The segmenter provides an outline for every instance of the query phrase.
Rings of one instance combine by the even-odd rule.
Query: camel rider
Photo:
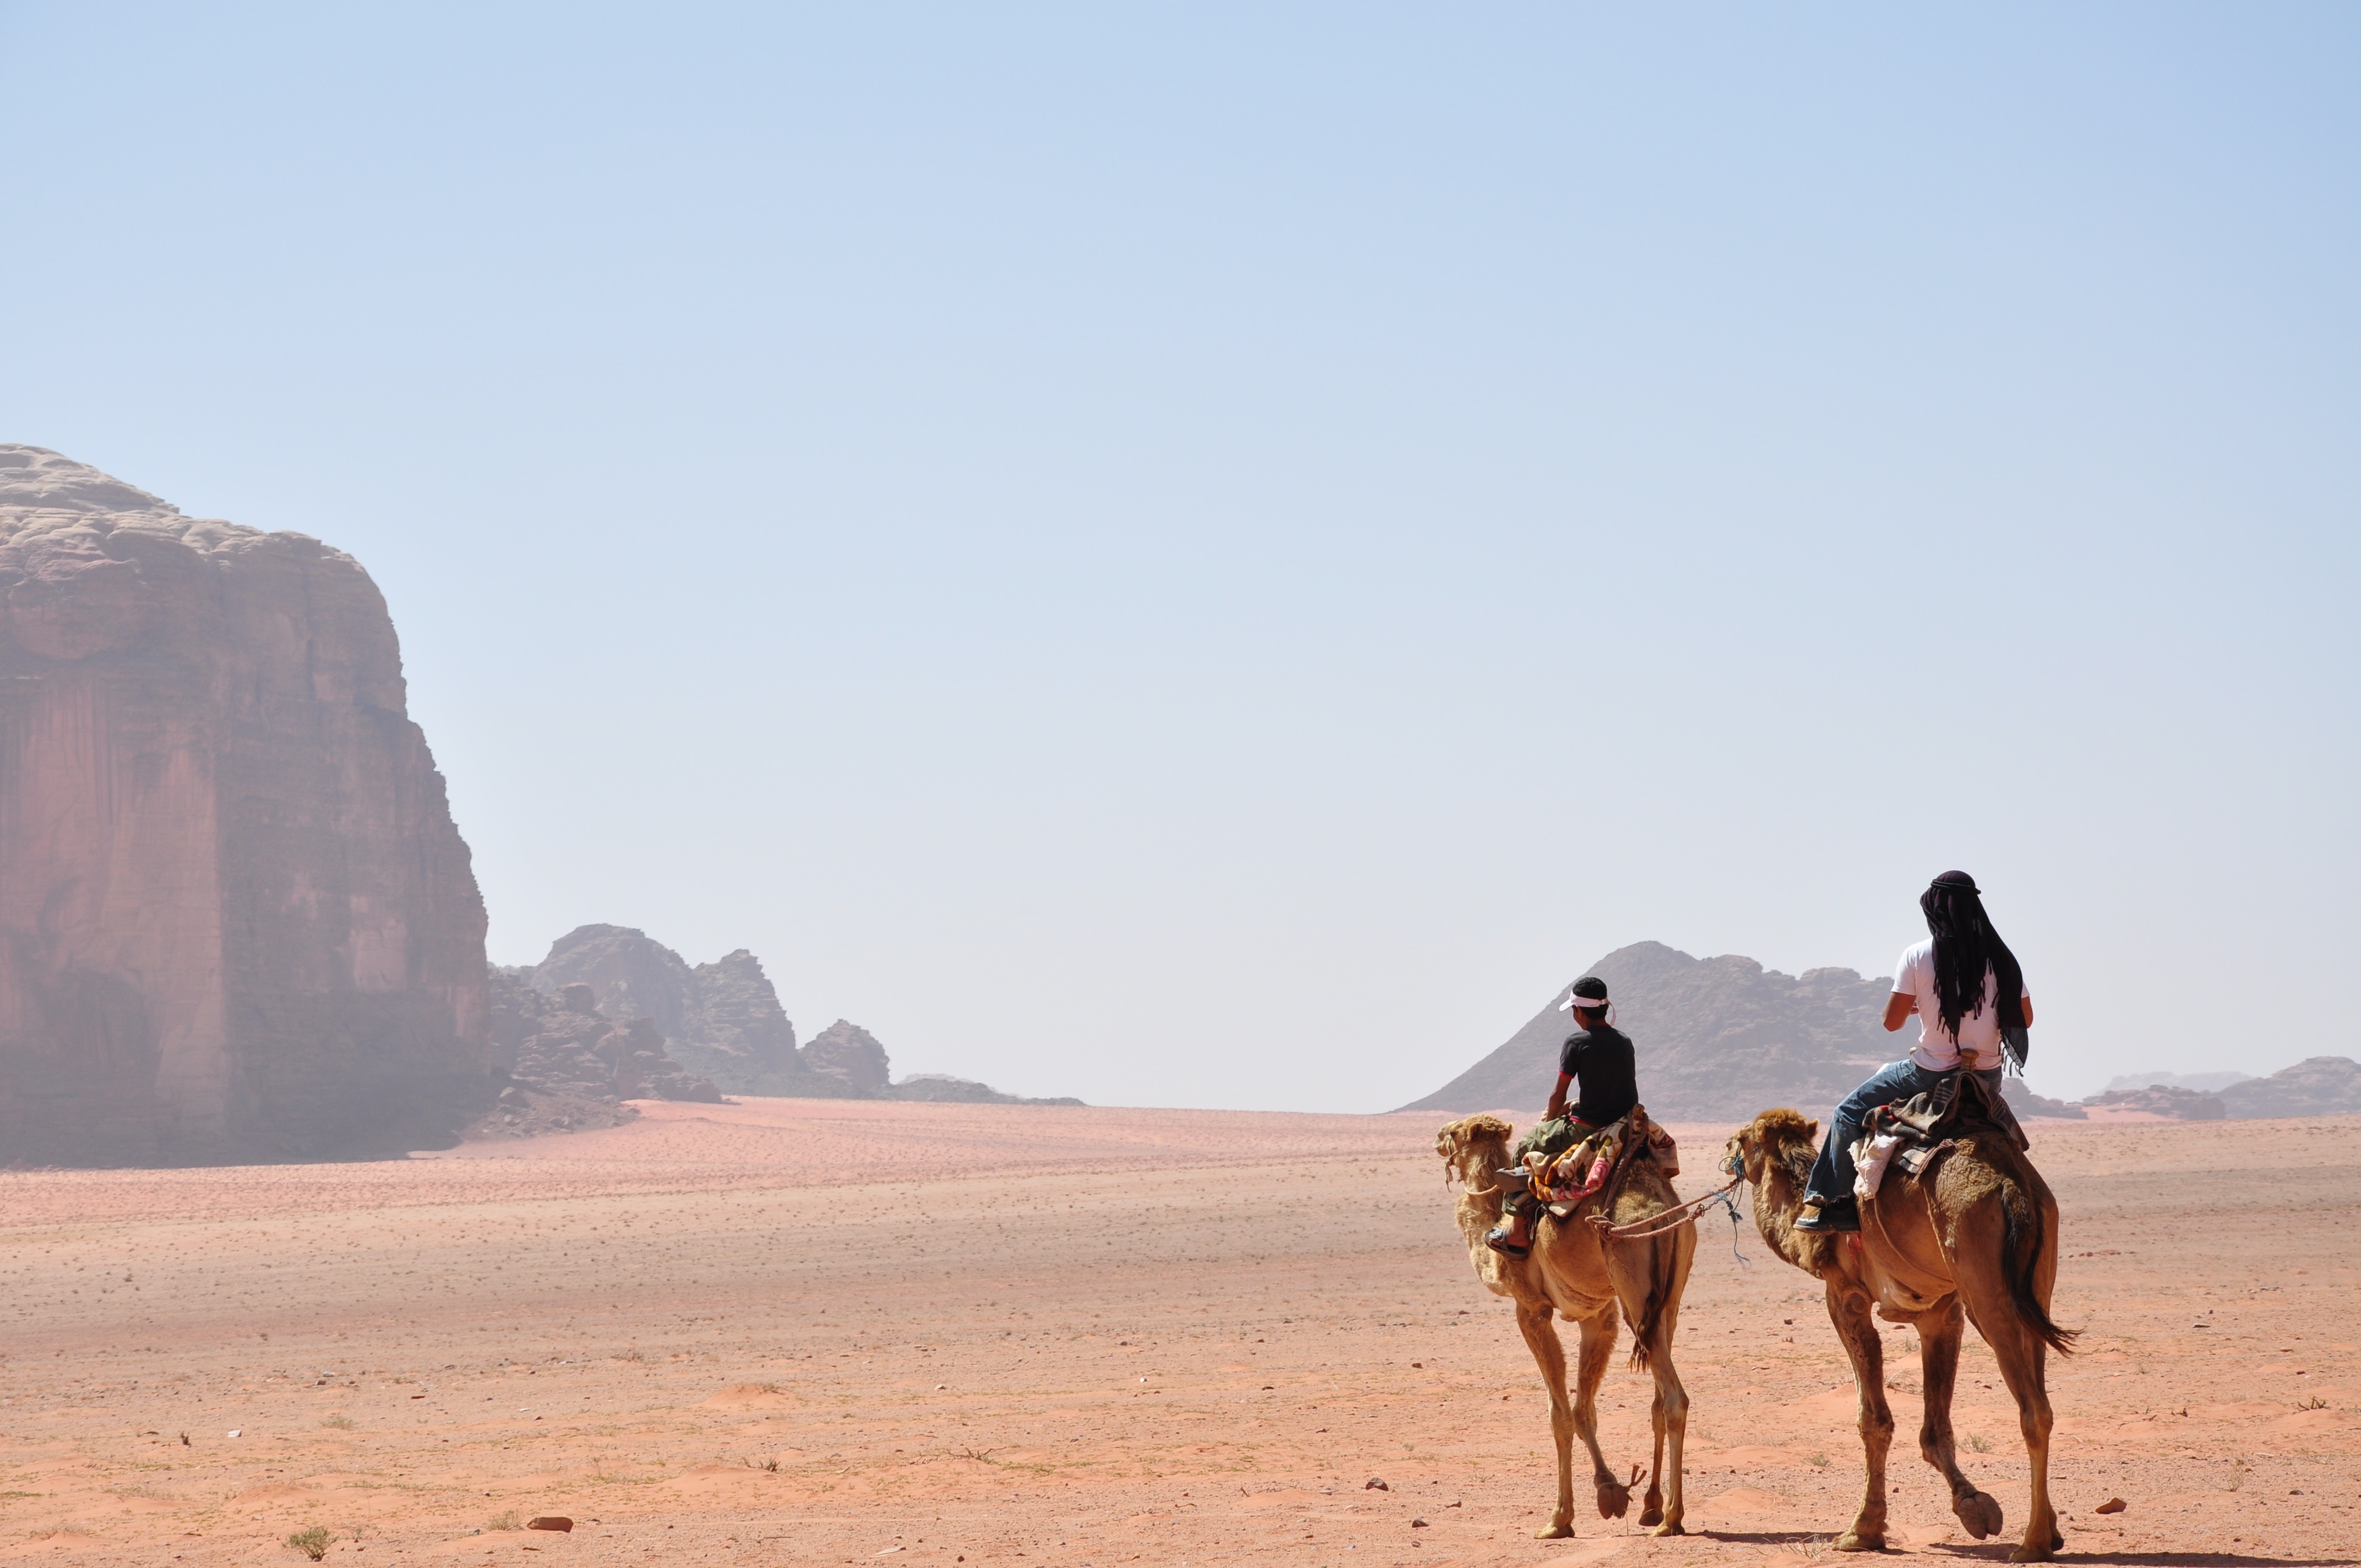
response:
[[[1607,983],[1594,975],[1575,981],[1559,1011],[1570,1011],[1578,1029],[1563,1042],[1559,1071],[1543,1120],[1529,1131],[1514,1148],[1517,1171],[1502,1174],[1504,1181],[1521,1181],[1526,1155],[1536,1152],[1554,1157],[1628,1114],[1638,1102],[1633,1042],[1612,1024]],[[1535,1200],[1520,1187],[1504,1201],[1504,1221],[1486,1234],[1486,1245],[1510,1257],[1525,1257],[1530,1252]],[[1569,1109],[1568,1089],[1578,1079],[1581,1098]]]
[[[1996,1098],[2000,1092],[2004,1056],[2022,1071],[2034,1012],[2017,959],[1992,927],[1972,877],[1956,870],[1936,878],[1920,899],[1930,936],[1901,954],[1883,1025],[1888,1032],[1897,1031],[1914,1013],[1920,1020],[1920,1038],[1910,1055],[1880,1069],[1837,1107],[1795,1225],[1804,1231],[1852,1232],[1860,1230],[1853,1146],[1871,1110],[1933,1090],[1954,1072],[1973,1071]],[[1995,1001],[2010,997],[2015,1021],[2007,1021]]]

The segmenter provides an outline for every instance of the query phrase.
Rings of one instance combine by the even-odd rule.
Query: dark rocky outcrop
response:
[[[711,1052],[751,1065],[759,1073],[793,1073],[802,1069],[795,1030],[758,959],[741,948],[710,963],[697,965],[691,972],[694,1008],[683,1029],[682,1043],[694,1049]]]
[[[719,1102],[720,1091],[708,1080],[686,1071],[672,1058],[653,1020],[642,1016],[618,1020],[598,1011],[594,988],[585,982],[566,985],[552,997],[507,971],[494,976],[496,1063],[514,1083],[527,1090],[611,1105],[631,1098]]]
[[[2007,1075],[2003,1081],[2003,1095],[2020,1118],[2089,1119],[2087,1111],[2079,1105],[2035,1093],[2018,1078]]]
[[[488,1098],[485,911],[425,737],[409,718],[397,640],[381,596],[357,561],[311,538],[188,518],[155,497],[38,447],[0,446],[0,1163],[113,1164],[247,1160],[390,1152],[447,1142]]]
[[[2220,1091],[2218,1097],[2231,1118],[2304,1116],[2361,1113],[2361,1064],[2345,1057],[2321,1056],[2310,1058],[2267,1078],[2245,1080]]]
[[[539,966],[510,972],[546,993],[575,983],[591,986],[598,1013],[609,1017],[645,1016],[663,1037],[664,1047],[684,1069],[705,1076],[724,1091],[754,1095],[1064,1105],[1082,1103],[1071,1098],[1030,1099],[1004,1093],[975,1080],[928,1073],[894,1083],[886,1048],[871,1033],[842,1018],[798,1048],[795,1031],[759,959],[744,948],[693,969],[678,954],[635,928],[588,924],[558,939]]]
[[[1701,959],[1654,941],[1619,948],[1586,970],[1608,981],[1620,1026],[1634,1039],[1641,1097],[1654,1116],[1667,1120],[1740,1121],[1772,1106],[1789,1105],[1817,1116],[1860,1084],[1873,1069],[1905,1054],[1916,1037],[1915,1023],[1892,1035],[1882,1027],[1891,981],[1843,969],[1817,969],[1792,977],[1735,954]],[[1540,1106],[1554,1080],[1560,1046],[1574,1028],[1570,1014],[1556,1010],[1567,992],[1564,988],[1511,1038],[1436,1091],[1401,1109],[1453,1112]]]
[[[862,1097],[882,1097],[891,1082],[890,1062],[884,1046],[868,1031],[840,1018],[808,1043],[802,1051],[806,1067],[814,1078],[830,1080],[843,1095]]]
[[[559,938],[532,974],[533,983],[547,992],[576,982],[592,985],[601,1012],[611,1017],[639,1016],[650,1019],[679,1062],[732,1091],[787,1092],[757,1087],[806,1072],[793,1027],[757,958],[743,948],[693,969],[678,954],[635,928],[588,924]]]

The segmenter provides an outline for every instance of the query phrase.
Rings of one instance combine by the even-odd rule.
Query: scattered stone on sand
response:
[[[2099,1514],[2117,1514],[2126,1511],[2127,1504],[2120,1497],[2111,1497],[2108,1501],[2096,1508],[2093,1511]]]
[[[538,1516],[527,1521],[526,1529],[535,1530],[570,1532],[574,1527],[573,1519],[563,1516]]]

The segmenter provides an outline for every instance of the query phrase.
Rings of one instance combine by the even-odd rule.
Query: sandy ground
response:
[[[1814,1283],[1715,1220],[1688,1289],[1676,1358],[1693,1398],[1688,1538],[1653,1541],[1628,1520],[1579,1519],[1574,1541],[1533,1541],[1553,1496],[1543,1395],[1505,1304],[1479,1289],[1450,1219],[1428,1114],[1368,1118],[753,1100],[723,1107],[653,1104],[625,1127],[386,1163],[192,1171],[0,1173],[7,1334],[0,1367],[0,1556],[70,1563],[298,1563],[291,1531],[330,1529],[330,1562],[1079,1564],[1593,1564],[1792,1568],[1824,1556],[1860,1486],[1852,1392]],[[2168,1567],[2361,1563],[2360,1117],[2280,1123],[2037,1124],[2036,1155],[2061,1196],[2067,1231],[2056,1315],[2086,1332],[2083,1354],[2051,1367],[2066,1560]],[[1991,1359],[1971,1333],[1957,1414],[1970,1471],[2007,1509],[2008,1539],[1967,1542],[1910,1440],[1916,1399],[1897,1391],[1896,1530],[1905,1553],[1999,1559],[2025,1517],[2025,1458]],[[1610,1461],[1645,1460],[1647,1387],[1618,1363],[1602,1401]],[[1704,1189],[1721,1129],[1690,1128],[1688,1191]],[[511,1528],[541,1513],[575,1518],[571,1535]],[[1916,1388],[1915,1357],[1894,1358],[1892,1381]]]

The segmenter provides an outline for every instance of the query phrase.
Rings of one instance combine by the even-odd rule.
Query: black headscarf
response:
[[[1994,981],[1994,998],[2006,1061],[2021,1073],[2029,1052],[2029,1036],[2022,1015],[2022,967],[1991,924],[1971,875],[1953,870],[1936,878],[1919,901],[1934,942],[1933,956],[1938,1003],[1943,1029],[1956,1039],[1960,1024],[1980,1009],[1987,974]]]

